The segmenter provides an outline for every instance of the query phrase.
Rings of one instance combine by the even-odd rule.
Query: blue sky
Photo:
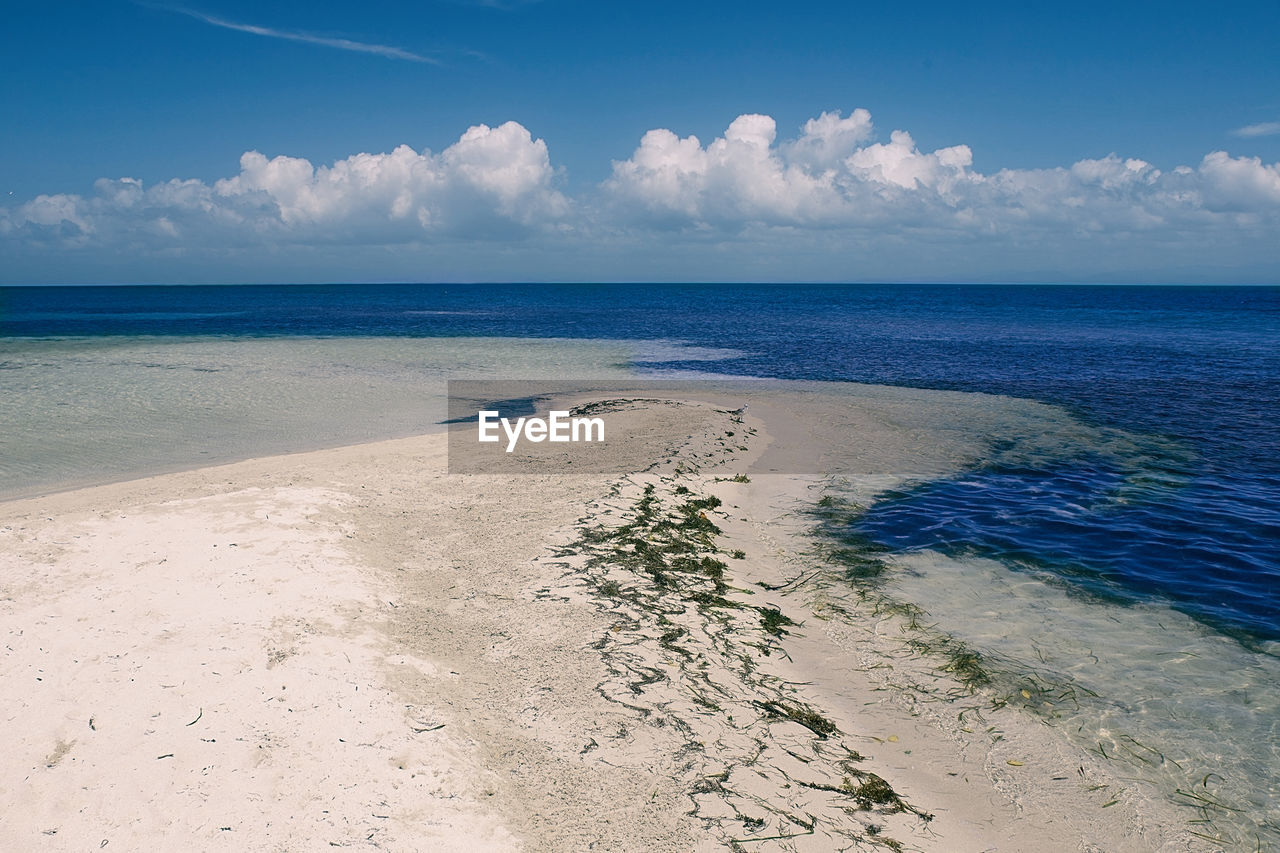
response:
[[[124,281],[648,278],[917,280],[1280,281],[1280,13],[1273,2],[1245,4],[934,4],[786,3],[384,2],[76,2],[8,0],[0,36],[4,130],[0,137],[0,281]]]

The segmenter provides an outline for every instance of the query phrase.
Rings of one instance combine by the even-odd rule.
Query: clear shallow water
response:
[[[930,550],[915,550],[894,556],[885,592],[926,609],[929,619],[982,653],[993,680],[990,690],[1030,709],[1084,749],[1105,760],[1120,781],[1106,796],[1122,796],[1120,788],[1153,794],[1179,806],[1189,828],[1219,842],[1206,849],[1253,851],[1280,849],[1280,656],[1254,651],[1198,621],[1151,601],[1121,606],[1085,595],[1050,572],[1011,568],[1007,562],[971,556],[958,558]],[[1200,796],[1221,805],[1205,808]],[[1029,688],[1030,699],[1022,699],[1021,688]],[[1051,768],[1055,773],[1069,773],[1072,768]]]
[[[0,339],[0,498],[34,494],[56,488],[94,484],[200,465],[435,431],[447,414],[446,379],[461,374],[477,378],[629,376],[624,366],[650,342],[487,338],[416,338],[190,337],[173,335],[19,339]]]

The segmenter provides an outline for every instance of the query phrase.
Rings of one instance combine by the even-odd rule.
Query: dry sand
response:
[[[803,536],[817,480],[779,474],[726,483],[753,458],[812,438],[784,400],[739,420],[712,404],[628,407],[632,475],[447,475],[443,434],[257,460],[0,505],[0,670],[5,688],[0,704],[0,850],[322,850],[345,847],[393,850],[891,849],[950,850],[1194,850],[1167,807],[1136,795],[1107,803],[1108,771],[1014,708],[984,709],[981,726],[957,721],[953,706],[929,699],[953,687],[934,665],[902,654],[893,619],[867,616],[848,591],[812,581],[812,543]],[[686,520],[695,561],[669,573],[644,572],[625,532],[676,536],[636,521],[647,488],[657,516]],[[724,504],[680,515],[681,504],[713,494]],[[723,576],[698,563],[704,556],[726,565]],[[721,534],[699,528],[699,511]]]

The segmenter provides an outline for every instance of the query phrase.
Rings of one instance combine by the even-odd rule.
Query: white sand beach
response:
[[[819,437],[781,401],[765,402],[739,420],[715,403],[624,406],[615,415],[633,435],[627,474],[448,475],[445,434],[265,458],[0,504],[0,755],[0,849],[7,850],[704,850],[1152,851],[1203,849],[1173,807],[1133,785],[1118,785],[1110,768],[1022,710],[972,700],[973,714],[928,698],[960,686],[936,661],[902,652],[901,615],[870,616],[853,591],[817,579],[805,508],[816,499],[817,479],[779,473],[732,480],[748,463],[814,446]],[[870,489],[885,458],[916,453],[921,471],[957,455],[890,429],[887,404],[862,410],[861,432],[847,438]],[[657,571],[634,542],[647,537],[668,549]]]

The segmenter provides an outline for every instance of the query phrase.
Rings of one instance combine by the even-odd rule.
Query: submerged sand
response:
[[[473,850],[914,849],[918,850],[1197,850],[1179,815],[1133,786],[1121,790],[1107,768],[1029,715],[972,698],[973,715],[927,699],[960,687],[934,664],[903,653],[892,614],[870,618],[852,590],[817,581],[808,514],[822,482],[788,472],[787,455],[818,446],[834,422],[797,418],[794,399],[753,398],[749,416],[734,416],[726,400],[621,407],[634,435],[626,475],[448,475],[444,434],[237,463],[0,505],[0,668],[6,689],[0,701],[0,849]],[[940,471],[966,452],[902,430],[889,397],[846,410],[842,451],[868,492],[884,486],[889,458],[913,457],[918,471]],[[692,555],[724,564],[644,564],[630,538],[678,536]],[[643,519],[646,498],[655,519],[687,520],[678,533]],[[776,471],[732,482],[751,463]]]

